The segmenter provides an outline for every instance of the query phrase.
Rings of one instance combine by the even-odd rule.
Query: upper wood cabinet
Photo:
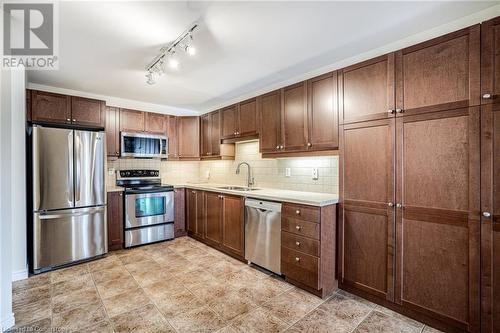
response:
[[[168,143],[168,159],[172,160],[173,159],[178,159],[178,138],[177,121],[178,117],[174,116],[167,116],[167,136],[169,140]]]
[[[395,53],[382,56],[339,70],[339,96],[340,116],[342,123],[348,123],[380,119],[390,118],[395,116]]]
[[[282,123],[281,121],[283,144],[285,151],[302,151],[307,149],[307,84],[306,81],[284,88],[282,94]]]
[[[201,143],[202,151],[201,156],[207,158],[215,158],[220,157],[221,150],[220,149],[220,111],[215,111],[201,116]]]
[[[59,123],[71,124],[72,120],[71,115],[71,97],[69,96],[41,91],[33,90],[31,92],[31,104],[32,122]]]
[[[259,123],[260,143],[260,152],[265,153],[272,153],[280,151],[280,145],[282,145],[281,136],[281,90],[277,90],[260,96],[257,99],[258,114],[260,119]]]
[[[149,133],[152,133],[161,135],[165,135],[167,130],[167,126],[168,120],[165,115],[156,113],[146,112],[145,115],[145,131]]]
[[[120,154],[120,131],[119,127],[120,119],[120,113],[118,108],[114,107],[106,107],[106,129],[105,127],[106,134],[107,156],[112,157],[118,157]]]
[[[250,137],[256,137],[258,133],[257,103],[255,98],[227,107],[220,110],[221,134],[221,139],[244,139]]]
[[[92,99],[73,96],[71,98],[71,120],[73,124],[84,126],[97,127],[104,127],[105,125],[106,114],[105,109],[105,102],[103,101]]]
[[[195,116],[189,116],[187,117],[178,117],[177,120],[178,142],[178,154],[180,159],[200,159],[200,118]]]
[[[120,131],[127,132],[127,131],[136,132],[141,132],[145,130],[145,112],[140,111],[121,108],[120,111]]]
[[[395,216],[393,206],[395,205],[394,178],[395,167],[394,163],[395,143],[395,136],[394,119],[386,119],[345,125],[341,133],[340,160],[339,166],[341,179],[340,192],[344,208],[340,215],[339,245],[340,255],[343,259],[339,261],[340,282],[386,300],[394,300],[394,254],[393,250],[395,246]]]
[[[307,145],[309,150],[316,150],[337,149],[339,144],[338,120],[337,81],[337,71],[311,79],[307,82],[308,88],[307,94],[308,98],[307,118],[308,128],[308,141]]]
[[[464,107],[480,105],[480,24],[403,49],[396,53],[396,75],[397,85],[396,108],[407,114],[447,110]]]
[[[481,146],[481,275],[481,326],[482,332],[495,332],[500,331],[500,98],[500,51],[500,18],[496,18],[482,24],[481,29],[482,33],[481,40],[482,49],[481,54],[482,58],[481,65]]]

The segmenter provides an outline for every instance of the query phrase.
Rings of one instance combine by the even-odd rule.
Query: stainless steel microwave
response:
[[[162,135],[158,135],[143,133],[121,132],[121,138],[120,151],[122,157],[151,158],[167,158],[168,154],[168,137]]]

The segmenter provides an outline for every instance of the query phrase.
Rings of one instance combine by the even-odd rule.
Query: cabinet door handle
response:
[[[120,192],[119,196],[123,196],[122,192],[121,194]]]
[[[482,213],[483,217],[488,218],[492,217],[491,216],[491,213],[486,211]]]
[[[193,194],[197,193],[195,192],[197,191],[192,191]]]
[[[297,225],[296,228],[296,230],[300,230],[301,228],[301,227]]]
[[[485,99],[491,99],[492,97],[493,96],[489,93],[486,93],[482,95],[482,98]]]
[[[74,122],[76,122],[76,119],[71,120]]]
[[[307,144],[308,147],[312,147],[312,145],[309,141]]]
[[[65,119],[69,122],[72,120],[69,118]]]
[[[388,207],[394,207],[394,203],[393,202],[389,202],[387,203]]]
[[[403,207],[401,203],[397,203],[396,206],[396,208],[402,208]]]
[[[297,245],[295,246],[300,246],[300,242],[297,241],[295,244]]]
[[[300,215],[300,210],[296,210],[295,214],[296,213],[298,215]]]
[[[300,260],[299,256],[298,258],[297,256],[295,259],[296,262],[299,262]]]
[[[395,112],[395,110],[393,109],[391,109],[387,111],[389,114],[394,114]]]
[[[402,113],[405,111],[402,109],[398,108],[394,111],[396,111],[396,113]]]
[[[280,149],[284,149],[284,146],[282,145],[281,144]]]

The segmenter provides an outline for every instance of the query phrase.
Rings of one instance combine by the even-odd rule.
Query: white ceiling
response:
[[[471,14],[497,4],[496,2],[256,2],[60,2],[59,53],[59,71],[30,71],[28,78],[30,83],[45,85],[204,112],[211,110],[239,97],[353,56],[379,47]],[[196,19],[202,24],[194,36],[198,54],[194,57],[181,56],[181,68],[176,71],[170,71],[153,86],[146,84],[144,68],[158,52],[159,48],[175,38]]]

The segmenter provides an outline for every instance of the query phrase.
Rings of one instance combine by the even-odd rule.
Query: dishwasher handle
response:
[[[281,213],[281,203],[268,201],[259,200],[251,199],[246,199],[245,202],[245,206],[248,207],[256,208],[260,210],[276,212]]]

